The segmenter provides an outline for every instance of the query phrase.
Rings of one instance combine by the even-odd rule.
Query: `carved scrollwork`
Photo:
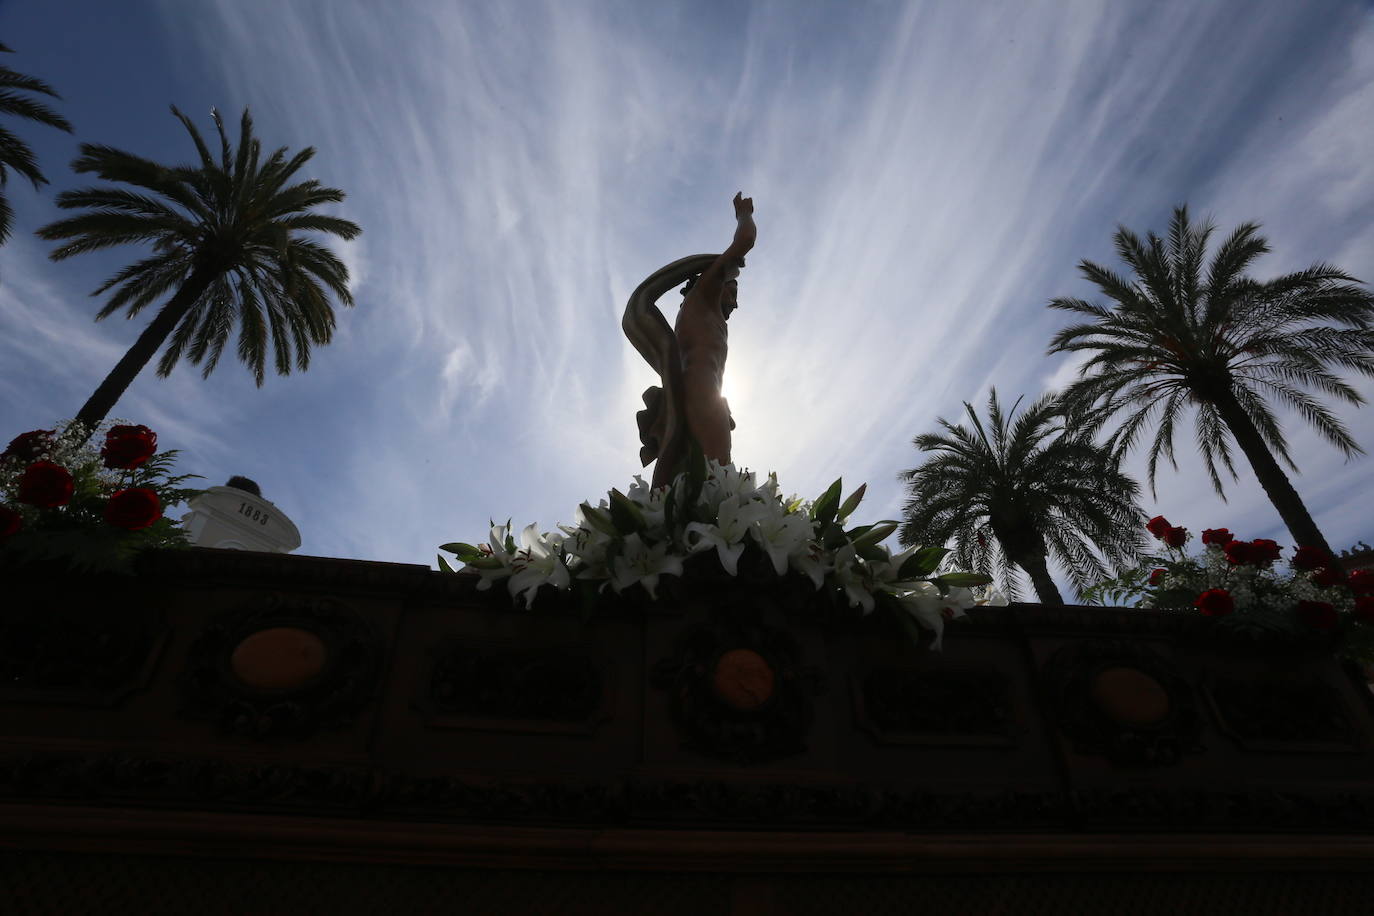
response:
[[[1010,744],[1008,706],[1010,702],[1008,679],[1003,675],[992,670],[925,670],[917,668],[879,667],[853,679],[853,692],[857,724],[869,732],[879,744],[931,744],[945,746]]]
[[[21,586],[10,596],[0,617],[0,686],[7,701],[115,707],[131,692],[146,683],[169,633],[162,611],[145,588],[117,577],[64,580],[59,573],[40,581],[20,581]]]
[[[435,649],[433,666],[416,706],[427,713],[428,722],[438,727],[537,732],[593,733],[595,726],[610,716],[612,667],[596,660],[589,649],[573,647],[532,648],[514,645],[480,645],[451,640]]]
[[[1341,692],[1316,678],[1297,679],[1289,677],[1246,677],[1217,675],[1205,683],[1204,692],[1223,731],[1232,736],[1240,747],[1249,750],[1297,752],[1350,752],[1358,749],[1358,737]]]
[[[1140,785],[1061,791],[985,791],[916,789],[863,782],[804,783],[718,779],[643,779],[618,774],[583,780],[562,775],[518,781],[474,779],[456,775],[426,776],[355,765],[314,765],[155,755],[27,751],[0,755],[0,799],[101,801],[127,807],[289,811],[307,813],[480,823],[554,823],[585,826],[631,823],[694,826],[706,824],[773,825],[796,828],[969,829],[1140,829],[1219,832],[1321,830],[1363,834],[1374,832],[1374,793],[1364,789],[1332,791],[1315,787],[1190,789]]]
[[[699,753],[742,765],[758,763],[802,753],[814,715],[813,697],[824,689],[824,677],[819,668],[802,665],[800,644],[791,632],[748,619],[748,615],[723,613],[716,620],[688,627],[677,639],[672,656],[659,661],[654,667],[652,684],[668,693],[671,715],[684,738],[684,746]]]
[[[180,681],[183,698],[182,713],[188,717],[216,721],[224,731],[260,739],[307,736],[318,730],[346,728],[371,698],[378,680],[382,655],[382,639],[365,619],[336,599],[272,595],[221,615],[191,645]]]
[[[1078,753],[1105,756],[1118,767],[1155,767],[1176,764],[1184,753],[1199,753],[1201,725],[1192,689],[1171,664],[1143,644],[1117,640],[1092,640],[1064,646],[1046,664],[1040,676],[1047,703],[1060,729]]]

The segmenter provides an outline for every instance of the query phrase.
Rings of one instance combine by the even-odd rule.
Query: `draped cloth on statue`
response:
[[[649,386],[642,395],[646,408],[636,414],[641,443],[640,458],[643,466],[656,462],[651,486],[657,487],[667,485],[684,467],[689,445],[683,390],[681,357],[675,332],[656,305],[657,299],[668,291],[701,273],[718,258],[716,254],[701,254],[681,258],[657,270],[642,282],[629,298],[621,325],[628,339],[659,376],[662,386]]]

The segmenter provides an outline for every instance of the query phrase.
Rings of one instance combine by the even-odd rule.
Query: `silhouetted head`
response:
[[[734,263],[726,267],[725,278],[723,283],[720,302],[723,316],[728,320],[730,313],[738,307],[738,277],[741,270],[745,265],[744,257],[735,258]],[[690,293],[700,278],[701,274],[696,274],[688,279],[685,286],[681,289],[681,293],[684,297]]]

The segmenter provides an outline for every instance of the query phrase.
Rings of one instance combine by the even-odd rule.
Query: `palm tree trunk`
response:
[[[1033,587],[1041,603],[1048,605],[1063,605],[1064,601],[1048,570],[1044,554],[1026,551],[1023,555],[1014,558],[1014,562],[1027,572],[1032,581]]]
[[[101,383],[76,415],[75,421],[83,424],[88,439],[95,426],[105,419],[128,387],[156,353],[189,309],[201,296],[213,280],[213,273],[204,269],[192,273]]]
[[[1292,485],[1255,426],[1238,401],[1228,390],[1214,396],[1213,401],[1239,446],[1249,461],[1263,489],[1298,545],[1316,547],[1325,551],[1333,565],[1337,563],[1336,556]]]

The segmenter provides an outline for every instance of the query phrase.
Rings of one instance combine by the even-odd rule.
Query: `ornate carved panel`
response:
[[[671,715],[684,740],[684,746],[704,755],[742,765],[759,763],[805,752],[805,739],[814,718],[813,697],[824,689],[824,677],[819,668],[803,665],[800,644],[791,632],[754,621],[740,608],[741,614],[721,613],[716,620],[688,627],[677,637],[672,656],[660,660],[653,669],[652,684],[668,693]]]
[[[1254,751],[1348,753],[1357,750],[1359,739],[1341,692],[1316,678],[1218,676],[1208,679],[1204,692],[1222,730],[1234,738],[1241,748]]]
[[[782,826],[794,828],[856,828],[969,831],[982,829],[1159,830],[1214,832],[1327,830],[1347,834],[1374,834],[1374,792],[1362,788],[1335,792],[1315,787],[1226,787],[1193,789],[1123,784],[1118,788],[1054,791],[969,791],[887,786],[862,781],[850,783],[642,778],[613,774],[591,779],[552,777],[517,780],[469,778],[457,775],[426,776],[355,765],[316,765],[160,755],[30,751],[0,753],[0,799],[31,801],[48,799],[116,804],[124,808],[173,806],[191,810],[274,810],[321,814],[480,823],[555,823],[584,826],[619,824]]]
[[[345,728],[371,699],[378,682],[383,648],[381,639],[371,624],[343,603],[334,599],[274,594],[218,616],[191,645],[180,681],[183,698],[182,713],[189,717],[213,720],[225,731],[259,739],[306,737],[318,730]]]
[[[56,576],[41,587],[21,588],[7,600],[0,619],[0,696],[9,702],[113,707],[149,681],[169,632],[162,611],[148,598],[147,589],[135,580],[118,578],[80,582],[69,588]]]
[[[443,643],[432,652],[433,664],[415,706],[424,712],[428,723],[436,727],[547,733],[592,734],[612,713],[614,675],[611,664],[598,660],[590,647],[531,647],[506,644],[475,644],[456,639]]]
[[[851,678],[856,723],[872,735],[879,744],[953,746],[1006,746],[1012,743],[1009,731],[1009,684],[1005,676],[993,670],[930,670],[917,668],[879,667]]]
[[[1200,753],[1200,720],[1191,688],[1170,663],[1142,643],[1115,640],[1092,640],[1064,646],[1051,657],[1040,674],[1047,707],[1078,754],[1103,755],[1119,767],[1155,767],[1176,764],[1184,753]]]

